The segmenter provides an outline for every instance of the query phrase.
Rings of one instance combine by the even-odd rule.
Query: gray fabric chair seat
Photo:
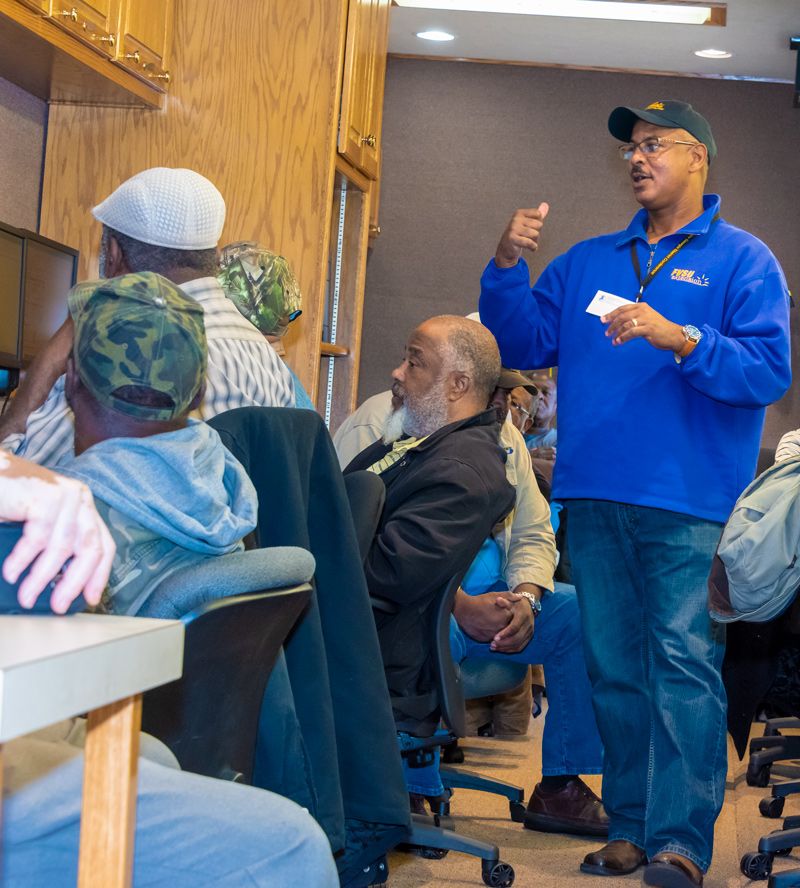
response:
[[[315,570],[315,560],[309,552],[299,547],[281,546],[232,553],[217,557],[210,557],[176,572],[163,581],[149,597],[136,615],[145,617],[177,619],[203,604],[218,598],[238,594],[293,586],[311,581]]]

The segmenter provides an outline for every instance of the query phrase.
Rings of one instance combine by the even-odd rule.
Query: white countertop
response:
[[[179,678],[182,673],[184,628],[181,621],[85,614],[71,616],[0,616],[0,743]]]

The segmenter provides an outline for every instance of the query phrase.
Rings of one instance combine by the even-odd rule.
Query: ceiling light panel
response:
[[[439,30],[428,30],[416,33],[416,37],[426,40],[438,42],[448,42],[454,40],[455,36],[451,33]]]
[[[702,25],[710,22],[712,18],[712,7],[699,5],[637,2],[614,2],[610,0],[394,0],[401,7],[455,11],[505,13],[527,15],[537,15],[667,23],[692,24]]]

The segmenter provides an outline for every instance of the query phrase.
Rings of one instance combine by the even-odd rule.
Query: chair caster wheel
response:
[[[775,819],[780,817],[783,812],[785,801],[784,797],[768,797],[760,800],[759,805],[759,811],[763,817]]]
[[[768,878],[772,870],[773,855],[765,853],[756,852],[745,854],[742,858],[740,864],[741,871],[744,875],[753,880],[764,880]]]
[[[511,820],[515,823],[524,823],[527,808],[523,802],[513,801],[509,801],[509,807]]]
[[[482,860],[482,877],[485,884],[494,888],[509,888],[513,885],[515,878],[515,873],[512,866],[501,861],[491,862],[493,861]]]
[[[769,785],[771,769],[771,765],[765,765],[754,769],[749,765],[746,774],[746,782],[748,786],[761,787],[765,787]]]

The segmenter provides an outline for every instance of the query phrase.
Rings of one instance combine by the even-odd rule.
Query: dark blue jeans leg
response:
[[[726,699],[720,671],[724,652],[724,627],[711,621],[707,609],[707,577],[722,528],[721,524],[677,513],[654,509],[640,509],[639,542],[644,571],[651,687],[653,733],[649,773],[646,843],[645,849],[649,857],[665,849],[686,855],[705,871],[711,863],[714,825],[723,803],[726,772]]]
[[[592,687],[594,709],[604,748],[603,802],[610,819],[609,840],[625,840],[644,848],[651,725],[651,715],[646,643],[646,619],[639,555],[635,543],[635,516],[626,513],[622,505],[600,501],[573,500],[568,503],[570,558],[580,606],[587,669]]]
[[[592,708],[590,687],[584,657],[578,604],[574,587],[556,582],[554,591],[545,595],[542,601],[542,612],[535,622],[533,638],[522,651],[511,654],[498,653],[466,636],[457,625],[451,624],[451,650],[458,663],[465,659],[486,659],[489,673],[492,663],[507,661],[543,665],[547,684],[548,706],[542,741],[542,772],[544,776],[603,773],[603,750]]]

